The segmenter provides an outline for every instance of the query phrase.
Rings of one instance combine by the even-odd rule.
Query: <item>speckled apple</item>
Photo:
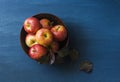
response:
[[[43,28],[50,29],[51,28],[51,24],[50,26],[51,23],[50,20],[46,19],[48,18],[44,18],[40,20],[40,24],[41,24]]]
[[[40,44],[36,44],[34,45],[30,48],[29,53],[30,58],[35,59],[33,60],[38,60],[43,56],[47,54],[47,49],[41,45]]]
[[[65,40],[65,39],[67,36],[67,31],[63,25],[55,25],[52,29],[51,27],[51,32],[52,32],[54,37],[57,41],[61,41]]]
[[[41,26],[38,19],[34,17],[31,17],[27,18],[24,22],[24,29],[27,33],[31,33],[34,34],[38,31],[37,30],[41,28]]]
[[[43,29],[38,30],[36,34],[36,40],[40,45],[47,46],[51,44],[53,40],[53,36],[50,30],[42,28]]]
[[[37,42],[34,34],[27,34],[25,40],[26,45],[29,47],[34,46],[32,45],[39,44]]]

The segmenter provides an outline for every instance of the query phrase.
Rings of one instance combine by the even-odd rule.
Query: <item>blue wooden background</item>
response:
[[[0,0],[0,82],[120,82],[120,0]],[[19,35],[20,37],[20,31],[23,24],[23,22],[26,18],[36,14],[38,14],[39,13],[50,13],[55,15],[62,19],[64,22],[68,27],[70,34],[70,45],[75,48],[80,52],[80,60],[79,60],[74,64],[62,65],[58,66],[44,65],[40,65],[34,61],[29,58],[24,52],[21,47],[20,42]],[[86,59],[88,59],[94,63],[94,69],[92,73],[88,74],[84,73],[79,70],[79,62]]]

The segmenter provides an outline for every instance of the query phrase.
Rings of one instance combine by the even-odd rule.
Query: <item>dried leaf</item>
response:
[[[79,58],[79,54],[77,50],[74,49],[70,51],[70,57],[72,61],[74,61],[78,59]]]
[[[68,53],[70,53],[68,48],[64,48],[60,50],[56,53],[61,57],[64,57],[68,55],[70,54]]]
[[[61,57],[57,55],[56,54],[56,58],[55,62],[56,64],[60,64],[64,63],[64,59]]]
[[[43,64],[47,64],[49,61],[49,55],[46,55],[44,56],[38,60],[38,63]]]
[[[83,60],[80,64],[80,70],[81,70],[88,73],[92,71],[93,67],[93,65],[90,61],[86,60],[84,62]]]

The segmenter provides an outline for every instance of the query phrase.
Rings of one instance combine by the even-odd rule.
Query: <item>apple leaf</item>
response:
[[[86,60],[85,60],[81,62],[80,65],[80,70],[84,71],[85,72],[90,73],[93,69],[93,65],[90,61]]]
[[[43,64],[47,64],[49,61],[49,55],[46,55],[44,56],[38,60],[38,63]]]
[[[73,49],[71,51],[70,49],[70,54],[69,54],[72,61],[74,61],[78,59],[79,58],[79,54],[77,50]]]
[[[70,54],[69,48],[64,48],[60,50],[56,53],[61,57],[64,57],[68,55],[69,55],[69,52]]]
[[[62,49],[58,51],[56,57],[55,54],[51,51],[53,50],[49,50],[49,53],[41,58],[41,59],[38,60],[39,63],[43,64],[47,64],[50,63],[48,64],[59,63],[64,63],[64,57],[68,56],[68,54],[72,61],[78,60],[77,59],[79,58],[79,54],[77,50],[73,49],[66,48],[62,48]]]
[[[56,54],[56,58],[55,63],[58,64],[63,64],[64,63],[64,59],[61,57],[57,55]]]

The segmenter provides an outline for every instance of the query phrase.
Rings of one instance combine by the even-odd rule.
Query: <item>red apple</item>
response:
[[[43,28],[41,29],[39,29],[36,34],[36,41],[40,44],[44,46],[47,46],[51,44],[53,40],[53,36],[50,30]]]
[[[43,56],[47,54],[47,49],[41,45],[40,44],[36,44],[34,45],[30,48],[29,53],[30,58],[37,60],[41,58]]]
[[[58,25],[54,26],[52,29],[51,27],[51,32],[52,32],[54,37],[57,41],[61,41],[65,40],[65,39],[67,36],[67,32],[66,28],[62,25]]]
[[[59,49],[59,43],[55,41],[53,41],[50,45],[50,47],[52,51],[52,52],[56,53]]]
[[[51,24],[50,26],[51,23],[50,20],[49,20],[45,18],[44,18],[40,20],[40,23],[44,29],[45,28],[50,29],[51,28]]]
[[[27,34],[25,40],[26,45],[29,47],[33,46],[33,45],[37,44],[37,42],[35,38],[35,35],[33,34]]]
[[[24,30],[28,33],[36,33],[39,28],[40,30],[41,26],[38,19],[34,17],[31,17],[27,18],[24,22]]]

